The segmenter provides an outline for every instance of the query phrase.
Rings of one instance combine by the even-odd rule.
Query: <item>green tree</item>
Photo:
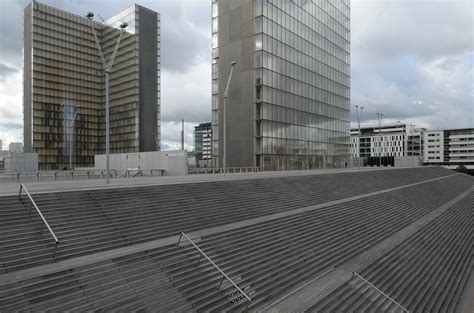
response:
[[[461,173],[465,173],[467,172],[467,168],[462,164],[458,166],[455,170]]]

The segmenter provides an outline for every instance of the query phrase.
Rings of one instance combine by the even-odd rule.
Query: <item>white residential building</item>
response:
[[[470,167],[474,167],[474,128],[469,128],[467,129],[455,129],[447,130],[427,131],[424,135],[424,148],[425,152],[423,160],[425,164],[435,164],[456,167],[461,164]]]
[[[381,156],[388,157],[422,156],[423,151],[423,132],[426,130],[422,128],[415,128],[414,124],[392,123],[388,124],[382,124],[380,128],[374,124],[361,126],[360,145],[357,126],[351,128],[351,148],[350,152],[352,157],[360,157],[364,158]]]
[[[444,162],[444,131],[428,131],[424,133],[424,148],[425,154],[424,152],[423,159],[424,163],[439,163]]]
[[[22,153],[23,151],[23,143],[21,142],[11,142],[9,145],[9,152],[16,153]]]

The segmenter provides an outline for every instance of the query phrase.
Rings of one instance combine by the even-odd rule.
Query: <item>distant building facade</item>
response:
[[[22,153],[23,151],[23,143],[21,142],[11,142],[9,145],[9,152],[18,153]]]
[[[223,95],[232,61],[237,61],[229,91],[226,118],[227,167],[259,167],[265,170],[301,169],[344,166],[344,158],[349,158],[350,138],[349,111],[350,107],[350,0],[312,2],[308,1],[259,0],[253,1],[212,0],[212,125],[213,129],[212,158],[214,167],[222,167],[223,145]]]
[[[103,68],[91,28],[93,23],[106,60],[109,60],[120,32],[117,28],[122,21],[129,24],[123,36],[110,76],[110,153],[153,151],[159,150],[160,135],[160,17],[158,13],[137,5],[133,5],[103,23],[92,22],[85,18],[34,1],[24,9],[24,136],[25,152],[36,152],[39,156],[39,169],[61,169],[69,166],[69,153],[75,167],[86,167],[94,165],[94,155],[105,152],[105,85]]]
[[[461,129],[439,130],[428,131],[424,133],[424,149],[425,153],[423,159],[424,163],[428,165],[443,165],[456,167],[460,165],[466,165],[470,167],[474,167],[474,128],[468,128],[466,129]]]
[[[212,132],[212,128],[211,123],[201,123],[197,126],[195,126],[194,135],[194,154],[197,161],[202,160],[211,160],[211,150]]]
[[[351,147],[350,152],[352,157],[358,157],[365,158],[382,156],[383,157],[400,157],[417,156],[422,157],[423,153],[423,134],[426,129],[420,128],[415,128],[414,125],[401,123],[381,124],[380,130],[378,125],[365,125],[360,128],[361,134],[359,143],[358,127],[351,127]]]

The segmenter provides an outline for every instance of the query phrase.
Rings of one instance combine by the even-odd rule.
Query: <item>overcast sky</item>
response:
[[[474,127],[474,0],[352,0],[351,33],[352,50],[351,54],[352,76],[351,103],[365,106],[362,118],[364,122],[375,122],[377,112],[384,112],[384,121],[401,121],[432,129]],[[139,4],[161,13],[162,85],[162,148],[167,149],[180,147],[181,118],[186,120],[186,147],[192,149],[193,142],[193,125],[211,120],[211,67],[210,0],[137,0]],[[0,0],[0,136],[5,150],[9,141],[23,141],[22,80],[23,8],[30,2],[26,0]],[[132,4],[131,0],[43,0],[42,2],[82,16],[87,11],[96,12],[106,19]],[[355,122],[355,111],[350,117]]]

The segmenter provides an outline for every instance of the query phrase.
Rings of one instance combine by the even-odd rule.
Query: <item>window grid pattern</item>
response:
[[[33,150],[39,154],[39,168],[45,170],[69,168],[69,142],[72,147],[72,163],[77,167],[88,167],[94,164],[94,155],[105,153],[105,82],[102,67],[90,26],[90,20],[43,4],[33,2],[32,37],[31,45],[33,53],[32,88],[32,126]],[[139,150],[139,54],[138,47],[139,39],[138,28],[139,24],[138,7],[133,5],[109,20],[104,24],[95,22],[95,27],[106,61],[109,60],[121,31],[106,24],[115,26],[124,21],[130,25],[123,35],[110,77],[110,115],[111,153],[134,152]],[[158,76],[157,113],[159,118],[160,74],[160,54],[158,48]],[[158,16],[158,40],[159,36],[159,14]]]
[[[255,5],[255,67],[257,114],[257,150],[260,166],[268,170],[298,169],[337,166],[344,166],[350,150],[349,123],[350,99],[350,54],[349,1],[320,1],[316,2],[304,0],[289,1],[279,0],[256,0]]]

